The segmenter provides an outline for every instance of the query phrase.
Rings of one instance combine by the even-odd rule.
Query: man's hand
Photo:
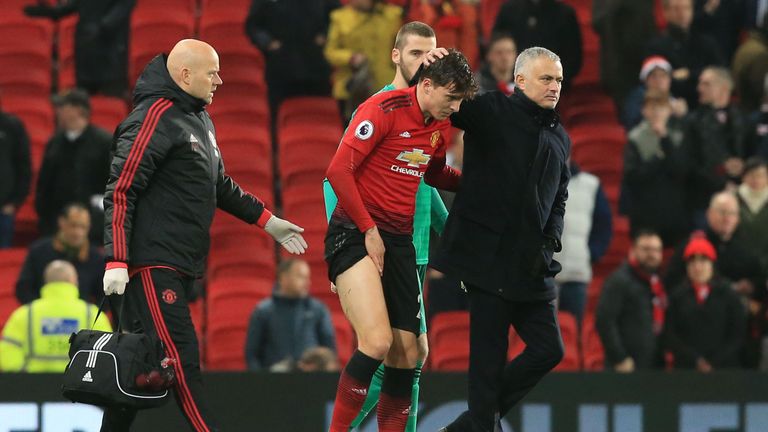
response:
[[[268,52],[269,51],[276,51],[281,49],[282,45],[281,41],[277,40],[271,40],[267,47]]]
[[[706,359],[702,358],[698,358],[697,361],[696,367],[698,371],[703,373],[707,373],[712,372],[713,368],[709,362]]]
[[[123,295],[129,279],[127,268],[121,267],[123,268],[112,268],[105,271],[103,279],[103,287],[104,293],[108,296],[114,294]]]
[[[633,358],[627,357],[621,362],[615,365],[614,368],[616,372],[625,373],[630,373],[635,371],[635,364]]]
[[[422,61],[424,67],[427,67],[433,63],[438,59],[443,57],[449,54],[448,50],[442,47],[437,48],[433,49],[426,53]]]
[[[385,247],[377,228],[374,226],[365,232],[365,242],[366,250],[376,266],[380,274],[383,275]]]
[[[16,210],[15,205],[10,203],[5,205],[0,208],[0,213],[10,216],[14,214]]]
[[[265,225],[264,230],[269,234],[289,252],[293,254],[303,254],[308,247],[307,243],[301,235],[304,229],[287,221],[272,215]]]

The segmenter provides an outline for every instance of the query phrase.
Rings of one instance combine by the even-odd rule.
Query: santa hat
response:
[[[650,56],[644,60],[641,68],[639,77],[641,81],[645,81],[650,73],[655,69],[659,68],[669,73],[672,71],[672,67],[670,63],[664,57],[660,56]]]

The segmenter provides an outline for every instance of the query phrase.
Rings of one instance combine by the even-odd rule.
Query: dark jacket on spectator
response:
[[[747,112],[759,110],[764,98],[764,92],[765,77],[768,72],[768,27],[751,32],[749,36],[739,47],[734,56],[732,64],[732,74],[735,86],[735,92],[738,97],[740,107]]]
[[[638,276],[629,264],[625,262],[605,280],[596,311],[596,328],[603,344],[605,352],[605,365],[609,370],[628,357],[633,358],[637,369],[646,369],[658,366],[657,337],[654,332],[652,294],[650,284]]]
[[[575,11],[572,7],[558,0],[540,0],[536,2],[529,0],[510,0],[501,6],[494,25],[493,31],[511,34],[517,45],[518,53],[532,46],[540,46],[555,52],[562,60],[564,79],[564,84],[570,83],[580,72],[582,65],[582,37]]]
[[[298,361],[307,349],[323,346],[335,351],[336,347],[334,329],[327,307],[321,302],[311,297],[297,298],[286,298],[274,293],[272,297],[261,302],[252,313],[248,329],[245,351],[246,362],[250,370],[268,369],[273,365],[287,358]]]
[[[710,197],[715,193],[723,190],[728,180],[739,182],[739,179],[729,179],[724,171],[724,163],[729,157],[745,158],[745,142],[747,131],[747,122],[745,117],[733,104],[723,109],[715,109],[710,106],[700,106],[690,114],[685,133],[686,149],[689,153],[691,170],[689,189],[690,203],[693,209],[703,209],[708,206]]]
[[[497,90],[509,95],[513,92],[514,86],[514,79],[508,83],[500,83],[493,75],[489,66],[485,64],[476,74],[475,78],[479,86],[479,94]]]
[[[723,55],[724,60],[729,64],[739,44],[740,33],[744,23],[744,5],[742,0],[720,0],[719,5],[712,14],[708,14],[704,9],[704,5],[709,0],[695,0],[694,5],[694,19],[692,25],[693,30],[703,35],[706,35],[715,40],[718,46],[719,50]]]
[[[600,37],[600,77],[602,85],[606,88],[620,107],[628,92],[638,83],[638,76],[644,56],[647,41],[655,34],[656,30],[653,11],[653,2],[632,0],[593,0],[592,7],[592,26],[594,30]]]
[[[56,6],[33,5],[25,9],[29,15],[50,17],[57,20],[62,17],[75,13],[79,16],[75,33],[75,61],[77,86],[92,92],[107,91],[107,93],[119,95],[125,88],[127,82],[128,54],[128,45],[131,13],[137,0],[67,0]]]
[[[29,193],[31,173],[30,148],[28,136],[23,124],[19,119],[12,115],[0,111],[0,207],[7,204],[13,204],[17,207],[23,203]]]
[[[768,104],[757,112],[751,113],[749,120],[749,126],[745,143],[745,157],[758,156],[768,161]]]
[[[690,218],[686,203],[686,185],[689,162],[684,146],[683,126],[682,121],[671,117],[668,123],[668,136],[662,139],[653,132],[648,122],[644,121],[629,132],[627,145],[624,150],[624,178],[625,192],[629,198],[627,211],[632,229],[643,228],[653,229],[659,233],[665,244],[672,245],[682,240],[690,230]]]
[[[339,6],[337,0],[306,1],[290,0],[273,1],[269,0],[253,0],[246,22],[245,31],[252,42],[264,55],[266,68],[265,77],[270,88],[270,97],[281,99],[286,96],[318,93],[318,90],[324,90],[325,94],[330,93],[330,67],[323,53],[323,44],[316,44],[316,38],[321,37],[324,41],[328,30],[330,12]],[[283,45],[279,49],[271,51],[267,48],[272,41],[278,41]]]
[[[686,32],[675,26],[669,25],[667,30],[650,40],[645,56],[658,55],[665,57],[671,64],[674,70],[686,67],[689,71],[688,79],[682,80],[672,80],[672,93],[686,99],[689,107],[698,107],[698,95],[697,88],[699,75],[704,68],[711,65],[724,66],[725,62],[716,42],[708,36],[694,32]]]
[[[711,364],[714,369],[740,367],[739,357],[744,338],[746,326],[746,313],[737,295],[728,284],[714,279],[710,284],[711,292],[701,304],[698,303],[694,290],[687,280],[671,294],[665,322],[665,346],[673,353],[675,369],[694,369],[698,358],[703,358]]]
[[[92,196],[104,194],[109,172],[112,138],[109,133],[93,125],[89,125],[75,141],[69,141],[64,132],[57,132],[47,143],[37,183],[35,205],[39,219],[40,230],[43,235],[53,235],[57,230],[57,219],[61,210],[68,204],[78,202],[90,209]]]
[[[20,303],[25,304],[40,297],[40,289],[44,284],[44,270],[49,263],[55,260],[65,260],[73,264],[78,273],[78,286],[80,294],[80,298],[86,301],[97,304],[103,296],[104,257],[95,246],[90,246],[87,255],[83,261],[79,258],[78,251],[59,251],[54,248],[54,238],[43,238],[32,244],[22,267],[15,289],[16,297]]]

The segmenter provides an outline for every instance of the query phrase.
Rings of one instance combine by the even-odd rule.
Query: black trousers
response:
[[[122,299],[125,303],[123,321],[125,329],[134,332],[141,331],[162,341],[166,356],[177,360],[174,393],[176,401],[192,430],[198,432],[211,432],[220,430],[211,420],[210,412],[202,396],[203,388],[199,360],[200,356],[198,343],[188,305],[188,300],[194,280],[168,268],[148,268],[138,272],[132,276]],[[107,408],[104,413],[101,432],[118,432],[129,431],[137,413],[137,410]]]
[[[554,301],[513,302],[469,285],[468,292],[470,319],[470,355],[468,405],[473,422],[482,431],[493,431],[496,421],[502,417],[530,391],[544,375],[557,365],[562,359],[564,352]],[[507,364],[508,337],[510,324],[526,344],[526,349],[517,357]]]

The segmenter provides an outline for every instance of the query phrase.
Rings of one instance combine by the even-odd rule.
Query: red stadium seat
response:
[[[0,249],[0,331],[10,315],[19,305],[16,299],[15,292],[15,285],[19,275],[22,266],[27,254],[27,249],[23,248],[12,248],[10,249]]]
[[[221,56],[223,53],[244,52],[261,58],[259,70],[263,70],[263,58],[260,51],[252,44],[245,32],[245,24],[248,8],[246,7],[242,14],[234,11],[237,6],[235,1],[228,0],[226,7],[214,9],[206,9],[200,19],[200,38],[215,47]]]
[[[194,36],[194,20],[192,15],[175,13],[161,13],[161,11],[149,8],[137,9],[132,13],[129,49],[129,84],[134,85],[136,80],[150,60],[160,53],[168,53],[179,40]]]
[[[281,130],[290,126],[306,127],[308,125],[324,125],[341,128],[341,118],[339,112],[338,104],[335,99],[328,97],[298,97],[296,98],[289,98],[282,103],[279,109],[277,124],[278,129]],[[340,132],[337,137],[337,141],[342,137]]]
[[[580,368],[579,334],[578,326],[575,318],[571,313],[560,311],[558,314],[558,319],[562,336],[565,351],[563,359],[554,370],[557,371],[578,371]]]
[[[220,139],[223,133],[227,133],[228,129],[233,126],[247,125],[262,128],[268,131],[270,115],[268,105],[265,98],[247,99],[240,98],[236,99],[217,93],[214,97],[214,103],[208,106],[207,110],[213,121],[217,131],[217,139]],[[267,135],[267,141],[271,142],[271,138]]]
[[[172,14],[176,14],[194,18],[199,14],[197,0],[163,0],[161,3],[154,0],[137,0],[133,13],[150,13],[154,12],[163,15]]]
[[[72,88],[76,86],[75,69],[75,60],[74,47],[75,29],[78,19],[76,16],[62,18],[59,22],[58,33],[58,88],[63,89]]]
[[[582,333],[583,363],[585,371],[602,371],[604,368],[604,352],[601,340],[595,328],[594,316],[586,315],[582,327]]]
[[[46,97],[50,94],[52,86],[50,51],[43,55],[32,51],[26,52],[0,52],[0,89],[4,96],[21,96]]]
[[[106,130],[107,132],[112,133],[120,122],[124,120],[128,113],[128,107],[125,100],[118,98],[105,96],[95,95],[90,97],[91,105],[91,119],[92,123]]]
[[[331,316],[335,334],[338,359],[341,367],[344,367],[349,360],[355,348],[355,338],[354,331],[344,315],[341,313],[332,313]]]
[[[439,313],[430,322],[430,364],[432,369],[438,370],[467,371],[469,358],[469,313],[462,311],[452,311]]]
[[[251,0],[201,0],[202,17],[210,13],[226,13],[236,17],[242,17],[242,20],[245,21],[252,2]],[[242,29],[242,26],[238,28]]]
[[[48,97],[14,96],[9,96],[3,95],[0,101],[3,111],[11,113],[19,117],[22,121],[30,138],[33,153],[41,156],[44,145],[53,133],[55,124],[53,108]]]
[[[228,124],[217,128],[217,140],[227,170],[244,171],[252,170],[265,173],[271,176],[272,168],[271,156],[272,148],[269,130],[256,123],[243,123],[239,124]]]

